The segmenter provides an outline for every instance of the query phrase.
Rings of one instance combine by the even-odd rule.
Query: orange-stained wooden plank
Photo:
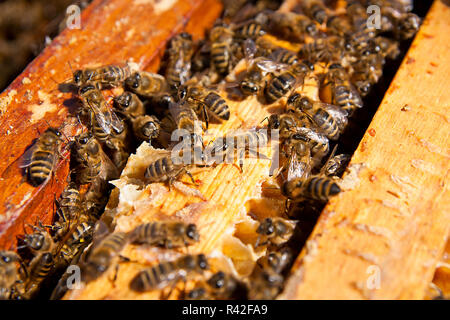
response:
[[[142,68],[155,71],[168,39],[174,34],[185,28],[197,38],[203,36],[205,28],[210,27],[221,11],[222,6],[219,0],[134,0],[96,0],[81,13],[81,29],[63,31],[26,69],[0,96],[0,176],[31,145],[33,140],[50,125],[57,127],[64,126],[64,132],[70,137],[79,130],[74,116],[78,105],[72,101],[73,94],[58,91],[58,84],[72,78],[68,62],[75,68],[116,63],[135,62]],[[15,243],[15,235],[23,234],[25,223],[35,223],[38,218],[47,224],[52,218],[54,194],[58,195],[64,187],[68,170],[67,155],[58,163],[55,176],[48,184],[41,188],[35,188],[27,183],[22,183],[22,173],[17,169],[14,176],[0,180],[0,248],[8,248]],[[197,23],[187,23],[193,17]]]
[[[436,0],[433,5],[374,118],[351,161],[354,174],[348,173],[344,178],[343,187],[347,189],[327,205],[296,264],[281,299],[422,299],[444,249],[450,226],[449,160],[450,156],[449,142],[450,134],[449,118],[450,110],[449,76],[450,72],[450,8],[447,1]],[[376,281],[379,275],[379,287]]]

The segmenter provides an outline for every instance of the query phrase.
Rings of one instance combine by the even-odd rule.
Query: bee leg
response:
[[[203,103],[202,109],[203,115],[203,117],[206,125],[206,129],[208,129],[209,125],[209,119],[206,107]]]
[[[184,169],[185,173],[189,176],[191,180],[194,185],[198,186],[198,185],[192,175],[188,170]]]

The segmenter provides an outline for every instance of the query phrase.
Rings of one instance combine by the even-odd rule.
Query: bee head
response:
[[[73,74],[73,78],[75,86],[76,85],[80,85],[82,81],[82,78],[83,74],[82,70],[76,70]]]
[[[96,87],[93,85],[88,85],[81,87],[79,90],[79,94],[82,96],[86,94],[91,91],[96,90]]]
[[[198,267],[202,270],[206,270],[209,269],[209,265],[206,256],[203,254],[199,254],[197,257],[197,263]]]
[[[186,32],[183,32],[178,35],[183,39],[187,40],[192,41],[192,37],[191,34],[190,34]]]
[[[257,229],[256,233],[261,234],[268,236],[269,236],[275,232],[275,229],[273,224],[273,220],[271,218],[267,218],[263,220]]]
[[[18,261],[18,257],[16,253],[7,251],[0,251],[0,265],[3,264],[7,264],[12,263]]]
[[[148,121],[142,126],[141,131],[142,134],[149,139],[156,138],[158,135],[159,130],[155,122],[153,121]]]
[[[25,236],[25,237],[24,241],[26,245],[32,249],[37,250],[38,250],[41,248],[42,248],[45,238],[45,237],[41,232],[37,233]]]
[[[299,108],[302,110],[308,110],[312,109],[313,105],[312,101],[308,98],[306,97],[302,97],[298,102]]]
[[[203,288],[196,288],[192,290],[188,293],[188,299],[199,299],[203,297],[206,293],[206,290]]]
[[[138,72],[134,72],[130,77],[128,77],[125,81],[126,86],[132,89],[138,89],[141,83],[141,77],[139,73]]]
[[[186,233],[187,238],[192,240],[196,242],[197,241],[199,240],[199,234],[198,232],[195,224],[190,224],[187,226]]]
[[[188,88],[185,86],[180,86],[178,90],[178,97],[180,101],[182,101],[186,99],[188,91]]]
[[[76,142],[81,145],[85,145],[89,142],[92,137],[91,133],[89,132],[87,132],[82,134],[77,137],[76,138]]]
[[[268,125],[270,129],[279,129],[280,127],[280,116],[276,114],[272,114],[269,118],[269,125]]]
[[[259,86],[254,83],[250,82],[252,81],[247,81],[245,80],[241,82],[240,87],[241,91],[245,94],[248,95],[252,95],[257,94],[259,90]]]
[[[341,64],[337,63],[334,63],[330,65],[329,68],[329,69],[333,70],[334,69],[341,69],[343,68]]]
[[[315,36],[317,34],[318,30],[315,24],[316,23],[311,23],[307,25],[305,29],[308,34],[312,36]]]
[[[130,105],[132,99],[132,95],[130,92],[126,92],[121,95],[115,98],[116,105],[120,107],[122,109],[127,109]]]
[[[207,282],[210,286],[216,289],[220,289],[224,287],[225,283],[225,273],[221,271],[215,273]]]
[[[371,88],[371,84],[368,82],[364,81],[356,84],[358,90],[362,96],[366,96],[369,92]]]

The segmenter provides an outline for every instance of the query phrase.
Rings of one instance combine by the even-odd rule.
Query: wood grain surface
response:
[[[450,132],[449,120],[450,102],[449,84],[450,62],[448,53],[450,48],[450,8],[447,1],[438,0],[434,3],[392,83],[383,101],[351,161],[350,170],[344,178],[343,187],[347,189],[327,205],[296,264],[281,299],[422,299],[444,250],[450,226],[449,162],[450,156],[449,142]]]

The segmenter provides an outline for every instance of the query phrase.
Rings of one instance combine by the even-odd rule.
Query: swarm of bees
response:
[[[53,274],[61,276],[68,265],[79,264],[84,283],[95,280],[119,260],[127,260],[120,254],[127,244],[158,246],[168,249],[188,247],[199,241],[200,237],[196,225],[171,221],[155,221],[143,224],[128,232],[112,232],[100,221],[110,190],[109,181],[118,178],[131,152],[143,141],[168,150],[146,167],[144,179],[148,183],[163,182],[171,186],[185,173],[196,183],[189,171],[190,166],[212,166],[236,152],[240,155],[240,170],[243,166],[242,158],[269,142],[271,134],[260,131],[248,131],[233,136],[239,143],[232,145],[217,142],[204,146],[201,130],[208,128],[210,121],[224,122],[230,119],[230,106],[217,88],[242,58],[247,61],[247,68],[230,86],[238,90],[242,99],[256,95],[265,104],[278,103],[284,99],[284,112],[267,117],[267,129],[278,130],[280,141],[280,167],[274,175],[281,180],[279,189],[288,202],[287,210],[300,203],[323,203],[340,192],[339,179],[350,159],[348,154],[335,154],[338,140],[354,114],[363,107],[363,99],[380,79],[386,59],[396,59],[400,53],[399,41],[411,38],[419,27],[420,19],[412,13],[408,1],[366,0],[347,0],[345,14],[321,0],[302,1],[293,12],[274,11],[280,3],[262,0],[258,1],[226,1],[223,15],[210,31],[206,40],[194,41],[188,33],[176,34],[170,41],[159,73],[131,70],[129,66],[111,65],[74,71],[72,83],[76,86],[81,105],[79,119],[89,129],[71,140],[71,180],[56,202],[56,218],[53,224],[31,226],[33,232],[20,239],[19,254],[9,251],[0,251],[0,297],[4,299],[28,299],[36,297]],[[129,286],[131,290],[139,292],[174,287],[179,281],[196,280],[194,288],[184,293],[186,299],[273,299],[279,294],[295,257],[291,244],[297,228],[297,221],[274,216],[259,222],[255,249],[265,248],[265,254],[259,258],[253,271],[246,280],[222,271],[212,273],[208,257],[202,254],[189,254],[145,268],[134,277]],[[50,180],[63,140],[60,129],[48,128],[24,157],[28,181],[35,186],[41,186]],[[176,129],[183,129],[190,139],[182,140],[186,147],[210,152],[192,152],[190,164],[179,163],[170,156],[174,144],[163,137]],[[306,77],[316,76],[320,87],[320,100],[313,100],[301,92]],[[377,29],[368,27],[366,8],[374,3],[382,9],[381,27]],[[63,274],[51,297],[60,298],[66,292],[67,273]],[[300,48],[295,52],[275,44],[267,35],[298,44]],[[108,103],[102,90],[121,86],[126,90]]]

